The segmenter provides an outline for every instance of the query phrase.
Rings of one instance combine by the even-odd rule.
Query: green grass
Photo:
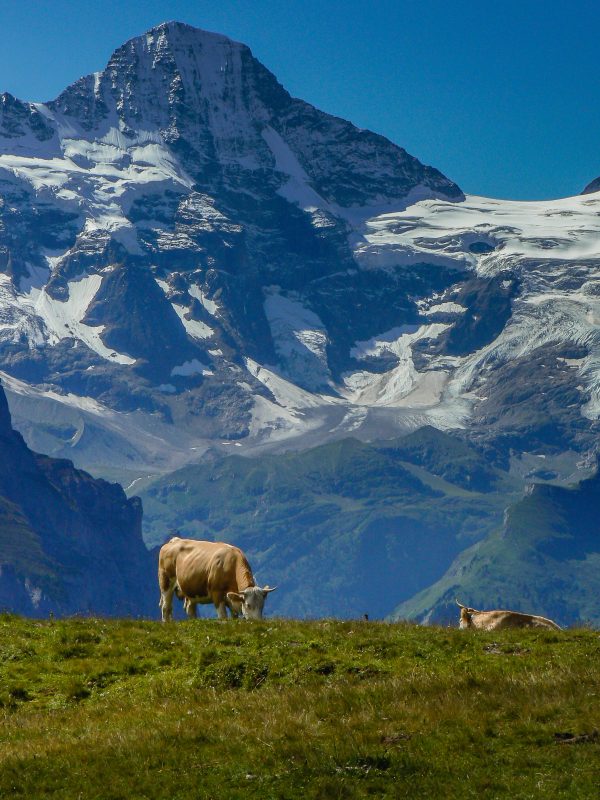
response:
[[[96,620],[34,621],[4,615],[0,621],[0,797],[72,800],[248,798],[540,798],[597,798],[600,785],[600,739],[560,744],[555,733],[592,734],[600,721],[600,637],[595,631],[470,633],[449,629],[361,622],[268,620],[258,624],[201,620],[167,625],[152,622]]]

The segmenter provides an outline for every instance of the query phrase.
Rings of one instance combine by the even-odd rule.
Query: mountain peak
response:
[[[419,199],[464,199],[459,187],[388,140],[291,96],[245,46],[223,36],[173,21],[161,24],[117,47],[105,68],[77,80],[50,104],[24,103],[7,95],[0,103],[0,158],[3,165],[0,216],[0,365],[11,369],[21,358],[20,376],[40,383],[57,379],[70,392],[120,408],[159,411],[165,420],[200,416],[209,437],[233,438],[245,434],[254,392],[262,398],[269,391],[254,373],[254,364],[281,364],[286,375],[312,390],[329,389],[352,362],[352,345],[380,332],[380,304],[386,303],[388,327],[418,319],[413,292],[435,279],[362,271],[354,250],[369,245],[362,221],[384,208],[400,209]],[[183,406],[188,388],[195,391],[194,405]],[[135,373],[136,391],[132,391],[128,369]]]
[[[129,41],[142,38],[165,37],[171,42],[175,42],[183,40],[187,38],[193,38],[199,42],[203,40],[211,40],[215,42],[228,43],[235,46],[242,47],[246,47],[246,45],[237,42],[222,34],[193,26],[189,24],[176,20],[169,20],[156,25],[139,36],[133,37]]]
[[[179,22],[165,22],[126,42],[113,52],[104,70],[85,76],[70,86],[55,100],[47,104],[50,110],[76,119],[85,131],[93,131],[96,137],[105,135],[106,129],[117,126],[126,134],[140,129],[167,132],[167,140],[184,137],[191,145],[207,127],[220,129],[236,127],[235,135],[240,136],[239,117],[265,118],[261,104],[253,101],[263,86],[269,97],[288,97],[273,75],[254,59],[248,47],[219,34],[207,31]],[[219,118],[214,126],[210,121],[215,115]],[[205,142],[198,141],[204,151]]]
[[[217,182],[222,185],[224,172],[234,172],[235,183],[241,170],[254,181],[260,169],[286,175],[286,181],[300,181],[302,194],[316,190],[319,205],[350,206],[385,203],[403,197],[418,186],[431,195],[462,199],[461,189],[434,169],[427,167],[385,138],[320,111],[304,101],[292,98],[272,73],[255,58],[248,47],[224,36],[173,21],[164,22],[115,49],[104,70],[82,78],[64,91],[56,100],[46,105],[64,139],[108,142],[122,151],[152,143],[174,149],[180,164],[191,181],[212,191]]]
[[[178,21],[168,21],[157,25],[140,35],[132,38],[116,49],[110,59],[108,66],[116,59],[118,64],[124,54],[131,54],[136,58],[142,60],[149,58],[154,69],[166,56],[176,58],[179,66],[183,67],[186,61],[197,60],[200,56],[205,63],[207,54],[221,66],[234,51],[245,51],[250,52],[248,47],[221,34],[194,27]]]

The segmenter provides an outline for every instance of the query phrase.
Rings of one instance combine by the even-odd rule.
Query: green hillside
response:
[[[444,577],[432,586],[398,607],[392,616],[396,618],[444,619],[449,615],[455,618],[454,598],[458,596],[462,602],[477,608],[510,608],[537,613],[551,617],[561,624],[586,623],[600,625],[600,472],[571,488],[535,484],[526,496],[508,509],[503,525],[483,541],[474,545],[460,555]]]
[[[149,545],[159,545],[174,532],[194,538],[221,539],[241,546],[248,555],[258,580],[281,588],[268,601],[274,612],[296,617],[357,616],[367,612],[372,618],[385,616],[398,604],[438,580],[461,551],[485,537],[499,523],[507,495],[516,496],[505,474],[491,467],[475,451],[454,438],[431,428],[402,440],[370,445],[351,439],[342,440],[299,453],[253,457],[212,456],[160,479],[141,492],[144,510],[144,538]]]
[[[296,622],[270,619],[256,624],[202,620],[166,625],[150,622],[86,619],[35,621],[0,615],[0,797],[42,800],[187,800],[293,798],[449,798],[547,798],[572,800],[596,798],[600,782],[599,687],[600,642],[595,632],[518,631],[474,635],[451,629],[357,622]]]

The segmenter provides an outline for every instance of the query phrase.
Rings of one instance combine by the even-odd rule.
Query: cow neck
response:
[[[256,586],[256,584],[251,570],[247,562],[238,564],[236,572],[236,580],[239,592],[249,588]]]

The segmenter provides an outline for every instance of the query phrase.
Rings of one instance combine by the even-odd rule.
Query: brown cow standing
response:
[[[161,593],[160,604],[163,622],[170,621],[172,617],[172,602],[174,593],[183,598],[185,610],[190,618],[196,617],[196,604],[214,603],[219,619],[227,619],[227,607],[235,618],[241,612],[246,619],[261,619],[266,595],[275,588],[257,587],[249,564],[243,552],[238,548],[222,542],[210,542],[174,537],[161,547],[159,556],[158,579]]]
[[[456,600],[457,605],[461,608],[459,625],[460,629],[496,630],[506,628],[516,628],[539,627],[561,630],[560,626],[551,620],[540,616],[505,610],[480,611],[463,605]]]

